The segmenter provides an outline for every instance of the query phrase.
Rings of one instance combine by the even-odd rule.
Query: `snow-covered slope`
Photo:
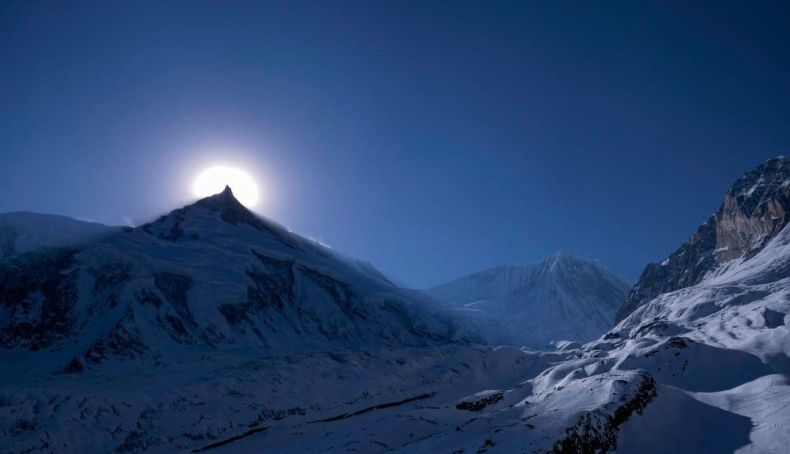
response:
[[[733,238],[751,238],[755,231],[772,232],[752,246],[710,268],[694,283],[660,294],[638,305],[627,317],[600,338],[569,352],[544,370],[511,387],[481,390],[458,401],[456,408],[471,413],[462,417],[449,406],[433,410],[411,410],[411,418],[433,419],[439,427],[403,449],[412,452],[442,451],[538,452],[701,453],[785,453],[790,445],[790,227],[785,225],[777,232],[746,221],[733,224],[726,232]],[[787,183],[772,182],[759,198],[775,208],[752,205],[748,196],[757,193],[761,186],[749,186],[743,196],[733,200],[774,215],[760,218],[767,223],[779,222],[779,210]],[[767,162],[748,174],[748,181],[768,182],[781,159]],[[676,274],[668,274],[666,282],[655,281],[656,287],[677,285]],[[730,204],[728,209],[737,212],[748,208]],[[743,179],[727,194],[737,193]],[[680,249],[688,251],[696,249],[687,245]]]
[[[790,230],[786,227],[754,256],[738,258],[708,274],[696,285],[661,295],[635,310],[608,335],[609,340],[589,347],[589,351],[613,348],[606,359],[618,369],[644,369],[661,383],[673,387],[696,401],[695,405],[704,404],[709,412],[716,408],[717,420],[740,425],[738,442],[744,445],[740,452],[785,452],[790,442],[790,297]],[[653,425],[650,419],[666,417],[653,410],[643,418],[636,418],[632,423],[634,430],[644,430],[640,425]],[[724,439],[735,438],[736,434],[730,433]],[[667,446],[665,452],[671,452],[671,446]]]
[[[790,441],[790,232],[787,227],[754,256],[738,261],[695,285],[657,297],[641,307],[599,339],[572,350],[541,353],[503,348],[493,350],[487,368],[480,371],[487,378],[497,377],[504,387],[459,376],[457,381],[430,384],[412,397],[376,407],[366,406],[322,420],[271,424],[263,434],[244,437],[217,448],[219,452],[248,452],[268,449],[277,452],[341,452],[349,450],[368,452],[403,452],[648,453],[785,453]],[[466,364],[479,364],[467,358]]]
[[[408,386],[437,379],[432,370],[453,368],[454,348],[464,356],[472,339],[453,317],[422,304],[394,286],[373,267],[294,234],[242,207],[228,188],[224,192],[172,212],[138,228],[115,229],[40,215],[25,215],[31,224],[16,223],[17,238],[35,238],[41,241],[17,242],[12,253],[0,260],[0,432],[0,452],[12,452],[40,448],[62,452],[84,452],[89,446],[100,451],[194,448],[248,424],[291,416],[313,415],[361,402],[411,392]],[[409,368],[417,372],[405,379],[398,375]],[[52,238],[39,235],[54,228]]]
[[[556,253],[543,261],[534,265],[518,266],[503,266],[476,273],[424,291],[430,296],[453,306],[484,323],[492,332],[497,334],[496,340],[543,348],[551,341],[567,340],[585,342],[597,338],[612,326],[616,312],[623,302],[630,286],[625,280],[598,263],[567,253]]]
[[[739,180],[727,194],[725,205],[730,213],[752,213],[724,229],[728,238],[740,238],[741,252],[724,258],[726,251],[700,247],[697,235],[669,259],[680,263],[684,254],[705,250],[717,257],[695,283],[677,278],[685,272],[665,274],[666,281],[655,280],[652,289],[671,288],[685,282],[681,288],[662,293],[638,305],[623,320],[601,338],[586,344],[568,357],[514,388],[487,391],[487,395],[503,396],[475,415],[478,439],[487,436],[488,445],[505,451],[550,452],[592,452],[615,450],[622,453],[730,452],[749,453],[784,453],[790,445],[790,227],[780,225],[789,180],[779,176],[787,162],[780,158],[766,162]],[[420,447],[427,450],[439,446],[436,435]],[[694,263],[710,255],[695,252]],[[462,448],[454,439],[445,446]],[[750,198],[759,193],[759,204]],[[541,440],[551,440],[547,449]],[[757,211],[764,214],[754,220]]]
[[[65,247],[36,249],[13,257],[0,264],[0,344],[9,349],[36,351],[52,365],[62,357],[61,367],[77,372],[88,366],[125,357],[158,362],[170,354],[198,349],[249,348],[282,351],[298,351],[336,346],[351,347],[388,343],[421,345],[437,340],[446,340],[455,335],[450,321],[439,319],[402,296],[398,290],[372,268],[340,256],[325,247],[291,233],[276,224],[256,216],[239,204],[229,190],[175,211],[150,224],[104,236],[92,242]]]
[[[364,264],[343,258],[229,203],[226,195],[209,198],[141,228],[111,236],[76,250],[32,251],[2,261],[2,311],[4,351],[0,352],[0,452],[336,452],[723,453],[785,453],[790,441],[790,230],[786,225],[762,245],[710,269],[697,282],[658,295],[642,303],[602,337],[584,345],[546,352],[508,347],[485,347],[452,340],[462,337],[451,321],[426,311]],[[66,317],[51,317],[68,308]],[[748,223],[732,228],[751,230]]]
[[[0,213],[0,258],[6,258],[43,247],[58,247],[77,246],[119,231],[118,227],[110,227],[97,223],[81,221],[63,216],[25,212]]]

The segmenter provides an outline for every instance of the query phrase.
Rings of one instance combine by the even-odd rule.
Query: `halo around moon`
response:
[[[193,186],[194,195],[200,198],[207,197],[222,192],[226,186],[229,186],[237,200],[243,205],[247,207],[253,207],[258,203],[259,197],[259,193],[258,186],[255,181],[248,173],[241,169],[227,166],[212,166],[202,171],[194,181]]]

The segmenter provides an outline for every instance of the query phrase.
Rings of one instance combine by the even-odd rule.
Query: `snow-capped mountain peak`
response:
[[[599,336],[611,326],[616,311],[621,305],[629,286],[626,281],[598,263],[567,252],[559,252],[553,254],[543,261],[530,265],[506,265],[475,273],[425,291],[429,296],[458,308],[466,313],[481,318],[498,333],[506,332],[505,340],[542,348],[549,341],[566,340],[587,341]]]
[[[452,321],[439,319],[412,301],[367,264],[340,255],[248,210],[236,200],[229,187],[222,192],[178,209],[138,228],[118,230],[95,241],[23,253],[0,267],[0,304],[4,311],[0,324],[0,342],[7,348],[60,352],[86,366],[120,358],[161,358],[197,345],[218,350],[243,345],[269,352],[315,348],[321,346],[377,345],[389,342],[429,342],[449,336]]]
[[[285,228],[274,222],[257,215],[240,203],[235,197],[230,187],[226,186],[222,192],[204,198],[182,208],[177,209],[159,218],[155,221],[142,226],[143,230],[160,238],[171,241],[177,241],[185,238],[189,240],[189,234],[199,234],[199,232],[188,232],[184,230],[189,226],[205,230],[211,230],[211,224],[219,220],[233,226],[246,225],[261,232],[266,232],[276,237],[285,244],[293,242],[301,242],[302,238],[289,232]]]

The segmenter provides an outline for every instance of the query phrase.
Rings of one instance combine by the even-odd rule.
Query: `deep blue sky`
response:
[[[787,4],[764,2],[689,4],[685,2],[282,2],[3,2],[0,12],[0,211],[25,210],[63,214],[108,223],[143,222],[188,200],[191,178],[208,163],[236,163],[249,169],[267,190],[260,212],[300,232],[372,262],[404,285],[426,286],[498,264],[533,262],[560,248],[598,259],[629,278],[636,278],[647,261],[660,260],[677,247],[719,205],[724,191],[742,172],[775,155],[790,153],[790,12]]]

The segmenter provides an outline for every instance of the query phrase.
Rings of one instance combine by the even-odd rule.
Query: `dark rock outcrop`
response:
[[[275,307],[281,310],[295,299],[294,289],[295,279],[293,268],[295,262],[288,260],[280,260],[252,251],[253,255],[258,259],[263,267],[262,269],[256,267],[247,271],[247,275],[252,282],[248,287],[247,293],[249,302],[258,309],[263,310],[269,307]]]
[[[5,258],[10,257],[16,254],[16,247],[15,243],[18,235],[16,230],[10,226],[6,226],[2,225],[4,226],[0,226],[0,258]]]
[[[83,355],[86,362],[90,364],[99,364],[111,358],[134,358],[140,356],[149,349],[141,340],[142,336],[135,324],[135,319],[134,312],[130,310],[118,321],[109,333],[109,334],[95,342]]]
[[[494,392],[481,396],[475,396],[466,399],[456,404],[456,409],[461,410],[475,412],[480,411],[489,406],[498,403],[504,399],[504,392]]]
[[[78,358],[73,358],[63,369],[63,374],[74,374],[83,372],[85,369],[81,362]]]
[[[53,248],[23,254],[0,264],[0,305],[6,312],[7,316],[0,325],[0,344],[6,348],[18,347],[34,351],[51,346],[70,334],[74,324],[73,315],[74,303],[77,297],[76,278],[76,270],[70,270],[74,263],[75,249],[61,248],[57,249]]]
[[[657,382],[648,373],[640,372],[640,383],[633,394],[627,393],[622,394],[618,402],[613,402],[616,407],[611,415],[599,410],[583,414],[574,425],[566,429],[564,436],[555,443],[549,452],[553,454],[570,453],[602,453],[616,451],[619,429],[634,413],[640,414],[657,394]]]

